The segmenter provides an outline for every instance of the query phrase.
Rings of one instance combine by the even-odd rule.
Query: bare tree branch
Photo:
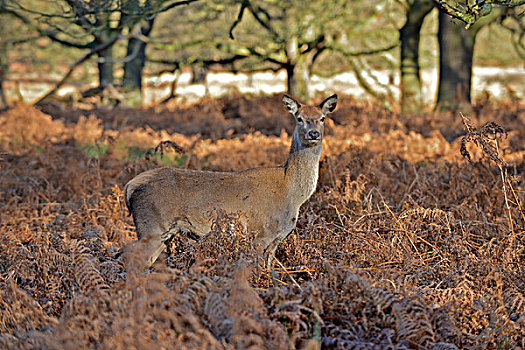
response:
[[[60,81],[56,84],[54,88],[33,104],[37,105],[40,104],[55,93],[65,83],[72,73],[77,67],[83,63],[93,55],[110,47],[116,43],[117,41],[128,37],[120,34],[115,36],[110,40],[97,46],[85,55],[73,63],[70,67],[68,71]]]
[[[329,46],[326,47],[329,49],[338,52],[348,57],[357,57],[361,56],[374,55],[380,53],[387,52],[399,46],[401,44],[397,43],[392,44],[392,45],[382,48],[370,50],[351,52],[341,47],[335,45]]]
[[[6,42],[5,43],[9,45],[17,45],[26,43],[34,41],[39,39],[41,37],[39,36],[31,36],[33,37],[22,38],[13,40],[9,40]]]
[[[272,57],[268,54],[265,54],[258,51],[257,48],[253,48],[247,47],[248,48],[244,48],[249,51],[251,54],[260,58],[264,61],[265,61],[279,65],[284,68],[285,67],[289,65],[287,62],[283,62],[276,59]]]
[[[47,31],[41,28],[37,25],[24,16],[13,10],[5,9],[5,13],[9,14],[13,16],[18,19],[31,28],[37,31],[40,35],[45,36],[52,40],[66,46],[73,47],[79,49],[89,49],[94,47],[94,41],[87,44],[82,44],[63,40],[57,37],[54,32]]]
[[[147,13],[146,11],[146,15],[150,16],[156,14],[167,11],[178,6],[187,5],[197,1],[200,1],[198,0],[184,0],[182,1],[176,1],[170,4],[160,8],[159,10],[152,13]],[[138,13],[136,14],[140,14],[142,13]]]
[[[320,49],[323,45],[320,45],[325,41],[325,37],[324,33],[320,33],[322,34],[320,35],[313,40],[305,43],[300,43],[299,45],[300,47],[305,45],[306,43],[306,48],[300,52],[302,53],[300,54],[305,54],[310,52],[316,49]]]
[[[276,42],[282,42],[282,39],[278,32],[272,26],[269,22],[271,18],[269,16],[268,12],[260,7],[261,6],[254,6],[250,1],[246,0],[247,4],[247,7],[254,17],[258,23],[260,23],[262,27],[266,29],[273,37]],[[267,18],[267,21],[263,20],[260,14],[264,14]]]
[[[231,26],[229,30],[229,37],[234,40],[233,31],[236,27],[241,21],[245,11],[248,5],[248,3],[247,1],[243,1],[240,8],[238,15],[236,19]]]
[[[152,63],[163,64],[173,66],[177,69],[183,66],[187,65],[187,66],[195,64],[214,65],[214,64],[221,65],[231,64],[232,63],[249,57],[249,55],[240,55],[238,54],[231,57],[226,58],[222,59],[204,59],[194,58],[190,60],[182,61],[162,60],[150,59],[147,60]]]
[[[8,6],[2,8],[3,12],[10,14],[14,16],[43,36],[47,37],[53,41],[69,47],[73,47],[79,49],[93,49],[97,44],[96,39],[86,44],[63,39],[58,37],[57,33],[61,32],[72,36],[70,32],[65,31],[55,27],[54,30],[44,29],[38,24],[21,14],[21,12],[34,15],[45,18],[61,18],[77,25],[84,29],[85,34],[95,35],[98,30],[107,27],[107,24],[101,22],[100,15],[104,15],[104,18],[110,18],[111,13],[119,13],[129,19],[124,23],[120,22],[117,28],[111,28],[116,32],[120,32],[125,25],[131,25],[145,17],[151,17],[179,6],[190,4],[200,0],[165,1],[167,0],[156,1],[154,6],[145,6],[138,10],[132,11],[127,9],[118,2],[111,1],[105,2],[96,2],[96,5],[90,6],[91,2],[81,2],[85,6],[81,6],[79,1],[65,0],[71,9],[66,14],[60,13],[48,13],[25,7],[17,1],[10,1]],[[95,21],[90,21],[89,16],[95,16]],[[49,27],[53,27],[53,25],[46,22]]]
[[[361,87],[370,95],[376,99],[380,101],[384,101],[386,97],[382,94],[376,91],[370,86],[366,80],[366,79],[362,74],[362,68],[358,66],[356,62],[352,59],[348,59],[349,62],[352,70],[356,76],[358,82]]]

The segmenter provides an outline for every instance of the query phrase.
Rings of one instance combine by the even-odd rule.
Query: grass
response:
[[[108,144],[100,141],[97,141],[96,143],[85,146],[80,145],[79,148],[80,146],[81,151],[87,155],[88,157],[92,157],[97,158],[104,156],[108,152],[109,146]]]

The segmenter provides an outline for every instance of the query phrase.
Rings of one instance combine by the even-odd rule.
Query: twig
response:
[[[286,273],[290,278],[294,285],[297,287],[302,291],[302,289],[301,287],[296,281],[293,277],[283,265],[272,253],[273,257],[273,258]]]
[[[261,274],[264,275],[273,280],[275,280],[287,286],[289,284],[285,282],[266,273],[261,271]]]
[[[507,175],[507,182],[516,201],[516,203],[521,214],[522,218],[525,224],[525,215],[522,208],[521,203],[515,192],[513,187]]]
[[[507,184],[508,178],[506,168],[510,165],[502,159],[499,149],[498,135],[507,135],[506,131],[502,126],[490,121],[480,128],[476,128],[471,125],[469,119],[460,113],[463,120],[463,123],[468,133],[462,138],[460,152],[470,162],[472,162],[471,157],[466,147],[466,143],[473,142],[479,147],[480,147],[484,155],[486,155],[496,163],[500,172],[502,183],[502,188],[508,215],[509,227],[514,237],[515,234],[507,191]],[[521,212],[521,206],[518,200],[518,204]],[[493,147],[490,141],[495,145]]]
[[[245,10],[248,5],[248,3],[247,1],[243,1],[240,8],[238,15],[236,19],[231,26],[229,30],[229,35],[230,39],[235,39],[233,33],[233,31],[241,21]]]
[[[513,235],[515,234],[512,220],[511,211],[509,204],[507,193],[506,184],[506,169],[504,175],[503,166],[498,162],[497,164],[500,171],[502,182],[503,190],[505,201],[506,206],[508,214],[509,224],[509,228],[510,228]],[[495,132],[494,135],[494,141],[498,158],[500,156],[498,143]]]

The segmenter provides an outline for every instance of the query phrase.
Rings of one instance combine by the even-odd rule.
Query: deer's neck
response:
[[[309,198],[315,190],[317,184],[319,168],[319,164],[322,148],[322,143],[316,146],[308,147],[302,146],[296,133],[294,133],[289,155],[287,160],[284,165],[286,177],[288,184],[289,195],[294,199],[295,204],[299,206]]]

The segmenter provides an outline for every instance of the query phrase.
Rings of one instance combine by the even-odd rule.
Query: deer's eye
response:
[[[322,122],[326,121],[325,120],[325,117],[323,117],[319,120]]]

